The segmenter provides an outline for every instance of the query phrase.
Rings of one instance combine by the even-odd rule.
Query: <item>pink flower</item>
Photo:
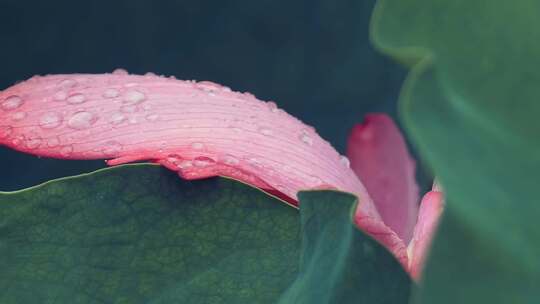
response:
[[[364,124],[355,127],[349,139],[347,158],[338,154],[332,146],[318,135],[315,130],[280,109],[272,102],[262,102],[249,93],[236,93],[226,87],[209,82],[184,81],[152,75],[141,76],[124,73],[98,75],[85,74],[37,76],[0,92],[0,143],[17,150],[40,156],[67,159],[108,159],[107,164],[114,165],[143,160],[153,161],[175,171],[184,179],[197,179],[220,175],[236,179],[270,192],[296,205],[298,191],[312,189],[337,189],[355,194],[360,201],[355,218],[358,227],[373,237],[390,250],[414,278],[418,278],[432,236],[442,209],[442,194],[434,190],[425,195],[418,212],[418,192],[414,177],[414,162],[409,155],[401,134],[390,118],[382,114],[369,114]]]

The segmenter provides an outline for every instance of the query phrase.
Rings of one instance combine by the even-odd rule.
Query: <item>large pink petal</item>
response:
[[[443,198],[443,193],[435,190],[434,190],[427,193],[423,198],[421,203],[418,217],[418,221],[414,230],[413,237],[409,245],[408,251],[409,259],[409,267],[411,275],[414,279],[419,279],[425,261],[434,235],[437,227],[438,222],[443,210],[444,205]]]
[[[348,141],[347,154],[351,163],[351,167],[365,186],[385,224],[395,231],[400,238],[406,242],[410,240],[416,222],[418,207],[418,189],[415,179],[415,162],[409,154],[404,140],[399,130],[390,117],[384,114],[371,114],[366,116],[365,123],[354,126]]]
[[[38,76],[0,92],[0,143],[21,151],[47,157],[70,159],[109,159],[112,165],[139,160],[152,160],[178,172],[184,178],[193,179],[219,175],[229,176],[265,189],[275,189],[294,199],[298,190],[317,188],[325,185],[357,194],[362,202],[360,209],[368,216],[379,217],[363,186],[346,164],[340,161],[340,155],[310,127],[276,107],[275,103],[258,101],[252,94],[232,92],[229,88],[208,82],[182,81],[153,75],[139,76],[120,72],[111,74],[91,75],[86,74]]]
[[[21,151],[41,156],[68,159],[111,159],[107,162],[112,165],[141,160],[155,161],[178,173],[183,178],[196,179],[219,175],[231,177],[295,201],[297,192],[304,189],[334,188],[356,194],[360,201],[356,221],[361,228],[369,232],[399,258],[403,265],[408,265],[402,254],[403,242],[384,224],[362,184],[343,158],[310,127],[276,107],[275,103],[258,101],[252,94],[232,92],[229,88],[208,82],[183,81],[151,75],[140,76],[123,73],[98,75],[79,74],[36,77],[0,92],[0,143]]]

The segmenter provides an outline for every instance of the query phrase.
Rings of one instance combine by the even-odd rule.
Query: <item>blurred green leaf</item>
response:
[[[410,282],[401,268],[386,250],[354,228],[350,218],[355,199],[349,195],[331,192],[303,193],[302,224],[297,210],[258,190],[232,180],[219,178],[188,182],[180,179],[174,173],[152,165],[130,165],[102,170],[95,173],[53,181],[27,190],[0,194],[0,303],[275,303],[286,289],[292,295],[303,294],[314,301],[293,303],[333,303],[332,299],[347,299],[344,303],[364,299],[369,303],[406,303]],[[327,279],[320,276],[330,271],[333,275]],[[315,299],[322,291],[329,294]]]
[[[421,287],[414,300],[421,303],[537,303],[540,296],[540,232],[536,223],[540,215],[540,207],[537,189],[540,178],[540,125],[536,120],[540,115],[540,70],[540,25],[537,15],[540,10],[540,2],[532,0],[506,1],[499,0],[457,1],[427,0],[395,1],[380,0],[374,12],[371,31],[374,42],[382,51],[414,66],[403,87],[400,103],[402,116],[410,134],[442,183],[448,199],[446,210]]]

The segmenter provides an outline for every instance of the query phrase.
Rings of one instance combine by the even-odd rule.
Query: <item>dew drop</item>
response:
[[[74,150],[72,145],[68,145],[63,147],[60,149],[60,154],[64,157],[69,157],[73,153],[73,149]]]
[[[44,129],[52,129],[57,127],[60,126],[63,120],[61,114],[54,112],[49,112],[40,117],[39,126]]]
[[[215,162],[212,158],[211,158],[203,156],[201,156],[194,158],[193,163],[193,165],[196,167],[202,168],[210,166],[216,163]]]
[[[122,151],[123,147],[119,142],[115,141],[108,141],[104,143],[102,148],[101,149],[101,153],[102,151],[104,155],[109,156],[114,156],[118,155],[118,153]]]
[[[177,167],[181,169],[185,169],[189,168],[193,166],[193,163],[191,161],[187,160],[183,160],[179,162],[178,161]]]
[[[171,163],[175,165],[177,165],[180,160],[181,162],[182,158],[182,157],[177,154],[169,154],[166,159],[166,161]]]
[[[137,117],[133,116],[134,117],[129,118],[129,123],[132,124],[137,124],[138,122]]]
[[[71,116],[67,123],[68,127],[79,130],[90,128],[97,120],[97,117],[93,114],[89,112],[85,111],[79,111],[81,112],[77,112]]]
[[[120,111],[126,113],[133,113],[137,112],[138,109],[137,106],[133,105],[128,105],[120,107]]]
[[[278,109],[277,104],[275,102],[271,101],[267,102],[266,104],[269,110],[272,110],[270,111],[274,112],[274,110]]]
[[[123,103],[127,105],[134,105],[138,104],[142,102],[146,99],[146,95],[143,93],[139,91],[135,90],[130,90],[126,92],[125,95]]]
[[[230,127],[234,132],[239,134],[242,133],[242,129],[237,127],[231,126]]]
[[[52,148],[56,147],[60,144],[60,140],[56,137],[55,137],[48,139],[46,144],[47,144],[48,147]]]
[[[305,132],[307,131],[303,131],[299,138],[303,143],[309,146],[312,146],[313,144],[313,139]]]
[[[261,127],[260,129],[259,127],[259,132],[264,135],[269,136],[270,136],[274,133],[273,132],[271,129],[263,127]]]
[[[16,95],[13,95],[8,97],[0,104],[0,108],[1,108],[6,111],[8,111],[16,109],[20,107],[24,102],[22,98]]]
[[[9,137],[12,133],[13,132],[13,128],[9,126],[0,126],[0,138],[5,138]]]
[[[309,181],[312,186],[317,186],[322,184],[324,182],[317,176],[312,175],[308,176]]]
[[[22,120],[27,117],[27,114],[24,112],[18,112],[14,113],[11,117],[13,119],[11,120],[18,121]]]
[[[196,84],[196,87],[201,90],[208,93],[213,93],[221,89],[221,85],[208,81],[201,81]]]
[[[77,84],[77,82],[75,80],[71,79],[63,79],[59,84],[60,87],[63,88],[72,88],[76,86]]]
[[[235,157],[231,155],[225,155],[223,158],[223,163],[227,165],[235,165],[239,164],[239,160]]]
[[[104,91],[102,95],[105,98],[114,98],[119,96],[120,94],[118,90],[113,88],[109,88]]]
[[[112,73],[112,74],[117,75],[127,75],[129,74],[128,71],[122,68],[119,68],[115,69]]]
[[[169,154],[166,159],[167,162],[172,164],[175,166],[180,169],[185,169],[193,166],[192,162],[190,160],[186,160],[181,157],[180,155],[176,154]]]
[[[204,148],[204,144],[199,142],[195,142],[191,144],[191,147],[196,150],[200,150]]]
[[[85,102],[86,101],[86,97],[84,94],[78,93],[74,93],[76,94],[71,95],[67,98],[67,102],[70,104],[81,104]]]
[[[37,136],[32,136],[26,139],[26,147],[29,149],[34,149],[38,148],[41,144],[42,140],[41,137]]]
[[[146,104],[142,106],[143,110],[147,111],[152,109],[152,106],[148,104]]]
[[[340,157],[340,162],[345,166],[348,168],[350,167],[350,161],[346,156],[342,155]]]
[[[119,112],[116,112],[112,114],[109,120],[110,123],[114,125],[117,125],[125,121],[126,119],[126,118],[123,114]]]
[[[258,158],[252,157],[254,158],[249,158],[247,161],[248,164],[254,167],[260,168],[264,167],[263,166],[261,162]]]
[[[67,92],[63,91],[57,91],[53,96],[53,100],[58,101],[62,101],[66,100],[67,96],[68,96]]]
[[[157,121],[159,119],[159,115],[155,114],[150,114],[145,117],[147,121],[154,122],[152,121]]]
[[[16,137],[12,140],[12,144],[18,146],[25,140],[25,137],[22,135],[20,135]]]

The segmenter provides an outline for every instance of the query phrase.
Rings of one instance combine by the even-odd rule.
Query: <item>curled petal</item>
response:
[[[297,191],[311,189],[336,189],[356,194],[360,202],[356,216],[357,224],[394,253],[403,264],[407,264],[403,243],[395,233],[383,223],[363,185],[341,156],[310,127],[280,109],[272,102],[262,102],[249,93],[236,93],[226,87],[209,82],[183,81],[151,75],[129,75],[125,72],[99,75],[85,74],[38,76],[0,92],[0,143],[20,151],[40,156],[67,159],[107,159],[110,166],[136,161],[150,160],[177,172],[184,179],[197,179],[220,175],[230,177],[263,189],[293,203],[297,202]]]
[[[354,127],[348,141],[347,154],[350,160],[352,168],[365,186],[385,224],[391,228],[401,239],[408,243],[411,238],[418,212],[418,188],[415,178],[415,162],[409,154],[406,144],[399,130],[390,117],[384,114],[371,114],[366,116],[365,122]]]
[[[41,156],[66,159],[109,159],[108,164],[113,165],[142,160],[151,160],[179,173],[182,178],[196,179],[219,175],[230,177],[264,189],[276,191],[294,199],[299,190],[328,186],[356,194],[362,203],[359,208],[363,214],[379,219],[378,214],[363,186],[353,172],[340,161],[340,155],[310,127],[276,107],[275,103],[258,101],[252,94],[232,92],[229,88],[209,82],[184,81],[151,75],[144,76],[115,73],[98,75],[84,74],[37,76],[0,92],[0,143],[17,150]]]
[[[413,237],[408,247],[409,265],[409,270],[412,277],[416,279],[419,279],[425,261],[442,212],[444,208],[443,193],[438,191],[429,191],[423,198],[421,203],[418,217],[418,221],[415,227]]]

